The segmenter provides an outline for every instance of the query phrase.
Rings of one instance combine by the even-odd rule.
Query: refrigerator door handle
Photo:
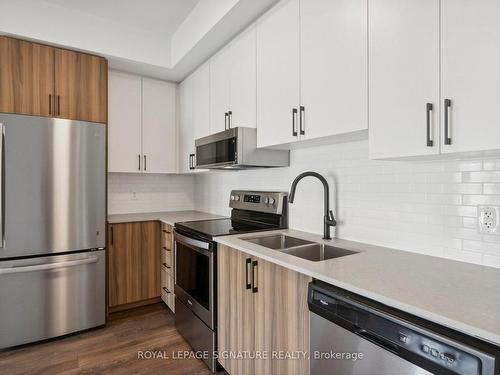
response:
[[[22,267],[18,267],[0,268],[0,274],[9,274],[30,272],[46,270],[56,269],[68,267],[72,267],[85,264],[96,263],[100,259],[96,256],[92,256],[85,259],[70,261],[52,263],[37,265],[28,266]]]
[[[3,123],[0,123],[0,131],[1,135],[0,146],[0,232],[0,248],[5,248],[6,244],[5,235],[5,127]]]

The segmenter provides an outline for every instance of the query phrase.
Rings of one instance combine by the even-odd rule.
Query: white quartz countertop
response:
[[[414,315],[496,344],[500,346],[500,269],[461,262],[339,239],[324,241],[321,236],[290,229],[263,233],[244,234],[218,237],[217,242],[249,254],[288,268]],[[328,244],[359,252],[358,254],[317,262],[313,262],[248,242],[243,238],[274,234],[272,233],[285,233],[291,236]]]
[[[223,218],[223,216],[213,214],[200,211],[191,210],[187,211],[156,212],[144,213],[116,214],[108,215],[108,223],[112,224],[132,222],[151,221],[160,221],[170,225],[175,225],[176,222],[216,219]]]

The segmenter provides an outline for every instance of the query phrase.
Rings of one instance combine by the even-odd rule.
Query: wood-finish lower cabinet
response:
[[[107,62],[105,59],[95,56],[62,49],[55,49],[55,83],[56,105],[56,116],[63,118],[95,122],[107,122]]]
[[[108,224],[108,307],[113,308],[119,306],[132,304],[153,299],[160,296],[160,266],[161,256],[158,250],[160,246],[160,222],[152,221],[153,222]]]
[[[267,358],[259,359],[231,359],[220,358],[219,361],[229,374],[294,374],[298,375],[309,374],[309,359],[304,357],[299,359],[273,359],[273,352],[304,353],[309,352],[309,312],[307,304],[307,290],[310,277],[301,274],[258,258],[253,257],[231,248],[219,245],[218,250],[218,351],[225,351],[267,355]]]
[[[218,308],[217,312],[218,316],[218,352],[230,352],[253,353],[255,346],[255,296],[252,292],[250,282],[251,258],[243,253],[219,244],[217,248],[217,262]],[[231,357],[225,358],[222,355],[219,361],[229,374],[255,374],[255,361],[251,359],[240,359]]]
[[[0,40],[0,112],[42,116],[52,116],[54,100],[54,48],[47,46],[7,37],[1,35]]]

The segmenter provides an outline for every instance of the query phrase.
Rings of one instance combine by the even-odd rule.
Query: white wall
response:
[[[108,176],[108,214],[130,213],[167,211],[190,210],[194,209],[194,176],[186,175],[162,175],[158,174],[150,175],[111,173]],[[132,199],[132,192],[136,192],[136,199]]]
[[[25,0],[21,1],[5,0],[0,0],[0,32],[11,34],[27,38],[91,52],[109,57],[135,61],[147,64],[170,67],[170,39],[157,34],[112,21],[89,14],[39,0]]]
[[[229,214],[228,201],[230,189],[245,189],[289,191],[292,180],[301,172],[311,170],[321,173],[329,180],[334,213],[339,224],[335,232],[337,237],[480,264],[500,267],[500,236],[478,234],[476,227],[477,204],[500,204],[500,160],[423,161],[374,161],[368,159],[368,141],[354,142],[295,150],[291,152],[291,168],[241,171],[220,171],[196,176],[196,208],[218,214]],[[313,178],[306,178],[299,183],[295,203],[290,206],[290,227],[322,234],[323,200],[322,184]]]

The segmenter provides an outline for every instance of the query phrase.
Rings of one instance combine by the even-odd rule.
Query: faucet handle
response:
[[[332,226],[336,226],[336,221],[332,210],[329,210],[329,219],[330,223]]]

